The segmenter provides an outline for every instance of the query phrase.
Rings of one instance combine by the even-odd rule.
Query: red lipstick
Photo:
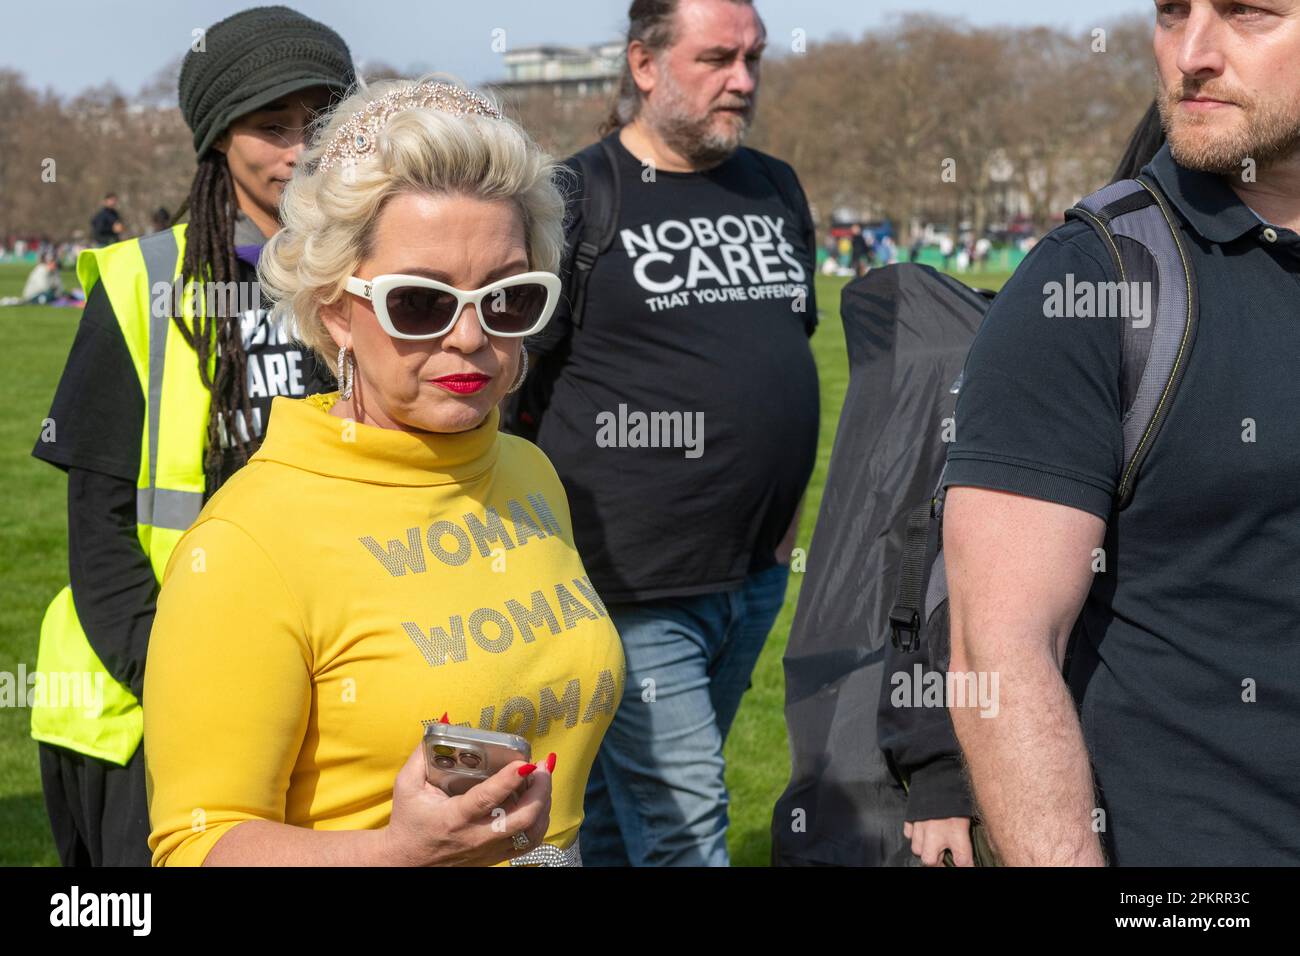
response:
[[[479,373],[467,373],[442,376],[432,380],[432,383],[456,394],[466,395],[478,392],[490,381],[490,377]]]

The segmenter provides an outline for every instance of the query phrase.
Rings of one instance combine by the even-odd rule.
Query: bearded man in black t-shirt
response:
[[[581,316],[558,310],[546,332],[528,346],[550,393],[543,407],[532,409],[537,441],[551,458],[568,491],[577,546],[623,638],[628,665],[627,690],[591,774],[581,838],[584,861],[596,865],[728,865],[723,744],[764,642],[783,603],[798,506],[814,465],[819,419],[818,381],[808,339],[817,323],[812,284],[815,244],[805,197],[788,166],[739,145],[753,118],[765,29],[752,4],[736,0],[632,3],[626,67],[607,142],[618,165],[617,226],[613,244],[593,264]],[[567,234],[571,250],[583,233],[584,185],[573,196]]]

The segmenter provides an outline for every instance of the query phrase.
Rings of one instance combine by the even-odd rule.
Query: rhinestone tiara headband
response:
[[[433,82],[396,89],[373,101],[339,128],[316,162],[316,172],[351,163],[369,155],[375,150],[380,132],[394,113],[410,109],[430,108],[456,115],[475,114],[501,120],[502,113],[482,94],[446,83]]]

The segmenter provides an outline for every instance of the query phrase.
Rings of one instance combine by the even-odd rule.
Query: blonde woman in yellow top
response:
[[[303,400],[275,398],[262,448],[211,500],[176,549],[166,571],[147,659],[145,741],[154,865],[245,864],[459,865],[580,863],[577,839],[588,772],[622,693],[625,667],[619,638],[574,549],[566,496],[547,458],[533,444],[498,432],[498,402],[527,374],[523,338],[544,326],[558,296],[563,206],[550,159],[482,94],[430,80],[377,83],[341,102],[284,192],[283,227],[261,256],[261,282],[301,338],[336,369],[342,391]],[[426,781],[423,728],[440,721],[524,736],[537,764],[515,762],[455,797]]]

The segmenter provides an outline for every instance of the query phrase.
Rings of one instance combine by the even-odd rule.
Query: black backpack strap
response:
[[[930,556],[930,538],[935,525],[931,502],[909,512],[907,521],[896,601],[890,612],[889,621],[893,646],[904,652],[909,653],[918,650],[923,619],[921,613]]]
[[[899,580],[895,602],[889,614],[892,644],[901,651],[911,653],[921,645],[921,634],[937,606],[948,599],[941,541],[942,518],[946,495],[944,484],[945,462],[930,500],[909,513],[903,545]],[[931,648],[932,659],[935,649]]]
[[[748,154],[757,161],[767,177],[776,187],[784,204],[799,216],[799,226],[806,236],[813,231],[813,223],[809,213],[807,200],[802,186],[792,168],[759,151],[745,147]],[[810,247],[816,249],[814,242]]]
[[[1121,352],[1122,356],[1121,398],[1123,411],[1124,463],[1117,491],[1117,508],[1129,505],[1141,467],[1159,433],[1186,370],[1198,323],[1198,297],[1191,263],[1166,199],[1152,179],[1142,178],[1116,182],[1088,196],[1067,213],[1067,218],[1082,219],[1094,228],[1110,252],[1122,283],[1145,284],[1151,291],[1149,316],[1129,317],[1122,322]]]
[[[621,197],[617,156],[608,136],[565,160],[564,166],[575,174],[576,184],[566,198],[565,249],[560,267],[563,301],[569,308],[566,322],[556,322],[541,334],[548,346],[539,353],[534,352],[532,369],[519,391],[507,398],[503,410],[503,430],[536,441],[543,415],[548,407],[555,381],[568,353],[572,330],[582,324],[588,280],[597,258],[612,245],[615,236]]]
[[[587,285],[596,260],[613,245],[621,203],[621,180],[617,156],[609,136],[576,153],[572,159],[582,176],[583,189],[582,204],[583,223],[581,232],[571,251],[566,274],[565,294],[570,304],[572,325],[582,325]]]

